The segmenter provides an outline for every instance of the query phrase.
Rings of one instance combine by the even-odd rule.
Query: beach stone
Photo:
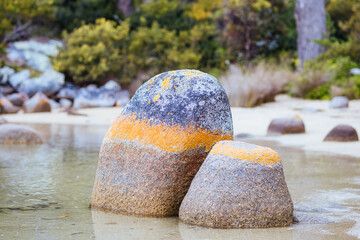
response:
[[[0,94],[0,113],[5,113],[3,114],[11,113],[15,113],[19,112],[21,108],[18,107],[13,105],[7,98]]]
[[[30,79],[30,75],[31,75],[29,70],[27,69],[24,70],[17,73],[12,74],[9,78],[9,82],[12,87],[17,88],[18,88],[19,85],[26,80]]]
[[[111,80],[107,82],[102,88],[105,90],[110,91],[117,92],[121,90],[121,86],[116,82],[113,80]]]
[[[49,99],[49,101],[51,109],[54,109],[62,107],[61,106],[58,102],[52,99]]]
[[[324,140],[325,141],[345,142],[359,141],[358,135],[357,132],[352,126],[348,125],[338,125],[332,129],[327,135]]]
[[[15,90],[10,86],[6,85],[4,86],[0,86],[0,94],[7,95],[8,95],[14,92]]]
[[[10,95],[9,95],[6,97],[13,105],[21,107],[28,98],[28,96],[24,94],[20,93],[14,93]]]
[[[74,100],[74,99],[77,95],[79,90],[77,88],[73,87],[65,87],[60,90],[56,96],[56,98],[60,99],[65,98],[63,99],[73,100]]]
[[[45,112],[51,112],[51,108],[50,101],[46,96],[46,95],[41,92],[38,92],[31,98],[24,103],[23,108],[25,113]]]
[[[347,97],[341,96],[337,96],[335,97],[331,100],[329,104],[329,108],[348,108],[349,104],[349,99]]]
[[[59,102],[61,107],[66,108],[70,108],[72,105],[72,101],[71,101],[67,99],[60,99],[60,101]]]
[[[104,107],[111,107],[115,105],[116,101],[115,93],[113,92],[104,90],[93,85],[89,85],[88,87],[80,89],[78,94],[74,100],[73,107],[76,108],[85,108]]]
[[[220,141],[214,146],[196,175],[180,207],[179,216],[180,220],[190,224],[213,228],[257,228],[280,227],[289,226],[293,220],[293,204],[285,180],[282,163],[278,153],[269,148],[241,142],[233,141]]]
[[[4,124],[8,122],[7,121],[5,118],[1,117],[0,118],[0,124]]]
[[[27,126],[14,124],[1,124],[0,127],[0,144],[42,144],[42,140],[37,132],[32,128]]]
[[[10,76],[15,73],[15,70],[7,66],[4,66],[4,67],[0,69],[0,84],[5,84],[7,83]]]
[[[297,115],[293,117],[273,119],[270,124],[268,128],[267,133],[269,135],[288,134],[305,133],[305,126],[303,122],[300,117]]]
[[[37,132],[32,128],[24,125],[12,124],[3,124],[1,125],[0,126],[0,144],[41,144],[42,140]]]
[[[187,191],[194,176],[214,144],[220,140],[233,139],[233,127],[230,106],[226,93],[216,78],[208,74],[195,70],[180,70],[162,73],[150,79],[140,87],[122,112],[111,125],[102,143],[91,203],[94,207],[142,215],[163,217],[177,215],[180,204]]]

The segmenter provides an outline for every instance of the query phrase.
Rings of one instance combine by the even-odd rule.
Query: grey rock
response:
[[[30,79],[30,71],[27,69],[26,69],[22,71],[11,75],[9,78],[9,82],[12,87],[17,88],[20,84],[29,79]]]
[[[348,142],[359,141],[358,135],[357,132],[352,126],[348,125],[338,125],[332,129],[327,135],[324,140],[324,141],[343,142]]]
[[[349,99],[347,97],[341,96],[337,96],[335,97],[330,101],[329,108],[348,108],[349,104]]]
[[[7,98],[13,105],[21,107],[23,104],[28,98],[28,96],[24,94],[20,93],[14,93],[12,94],[7,96]]]
[[[281,118],[273,119],[270,124],[268,128],[267,133],[268,135],[289,134],[305,133],[305,126],[303,122],[300,117],[296,115],[297,116],[286,118]]]
[[[14,124],[1,124],[0,127],[0,144],[41,144],[42,140],[37,132],[32,128],[27,126]]]
[[[31,98],[24,103],[23,108],[25,113],[45,112],[51,112],[51,108],[50,101],[46,96],[46,95],[41,92],[38,92]]]
[[[278,154],[272,149],[242,142],[226,141],[219,141],[212,149],[196,175],[180,207],[179,214],[179,220],[190,224],[213,228],[257,228],[280,227],[289,226],[293,221],[293,204],[285,180],[282,163]]]
[[[54,70],[46,70],[42,75],[37,78],[29,79],[25,81],[22,82],[18,88],[18,92],[24,93],[29,96],[31,96],[38,92],[42,92],[48,96],[52,96],[54,94],[59,91],[64,83],[64,78],[65,78],[64,74],[58,72]]]
[[[13,105],[7,98],[0,94],[0,113],[8,114],[11,113],[18,113],[21,108],[18,107]]]
[[[0,84],[5,84],[7,83],[10,76],[15,73],[15,72],[16,71],[11,68],[7,66],[4,66],[4,67],[0,69]]]
[[[60,102],[61,107],[66,108],[70,108],[72,105],[72,101],[69,100],[64,98],[65,99],[60,99],[59,104]]]
[[[350,70],[350,74],[355,75],[360,75],[360,69],[358,68],[353,68]]]
[[[102,88],[104,89],[104,90],[117,92],[121,90],[121,86],[116,82],[113,80],[108,81]]]
[[[118,107],[123,107],[127,105],[130,100],[130,95],[128,91],[124,90],[117,92],[116,95],[116,104],[114,104]]]
[[[61,106],[59,103],[52,99],[49,100],[51,109],[54,109],[62,107]]]
[[[116,102],[115,93],[107,91],[95,87],[90,85],[86,88],[81,88],[77,96],[74,100],[73,106],[75,109],[80,108],[84,108],[103,107],[110,107],[114,106]]]
[[[56,96],[56,98],[61,99],[63,98],[71,100],[75,99],[78,94],[79,90],[75,88],[71,88],[65,87],[60,90]]]
[[[8,95],[14,92],[16,90],[10,86],[6,85],[4,86],[0,86],[0,94],[7,95]]]

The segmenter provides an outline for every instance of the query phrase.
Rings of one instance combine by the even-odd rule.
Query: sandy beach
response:
[[[352,126],[360,133],[360,100],[351,101],[348,109],[329,109],[329,101],[306,100],[294,98],[284,95],[278,95],[275,102],[269,103],[253,108],[232,108],[235,137],[239,134],[245,134],[247,137],[242,140],[253,139],[276,141],[285,146],[301,147],[305,150],[332,153],[360,157],[360,142],[350,142],[346,143],[334,142],[323,142],[324,136],[334,127],[339,124],[348,124]],[[50,113],[39,113],[25,114],[21,112],[17,114],[2,115],[8,122],[15,123],[73,124],[74,125],[94,125],[92,126],[106,125],[110,126],[111,122],[120,114],[122,108],[94,108],[90,109],[80,109],[79,112],[88,116],[81,116],[69,115],[59,109],[55,109]],[[282,117],[290,117],[298,114],[303,119],[306,129],[306,134],[299,134],[276,136],[266,136],[267,129],[272,119]]]

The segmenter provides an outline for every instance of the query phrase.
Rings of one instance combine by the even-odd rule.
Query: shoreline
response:
[[[315,100],[306,100],[294,98],[284,95],[280,95],[276,97],[275,102],[267,103],[254,108],[243,108],[235,107],[231,108],[233,119],[235,137],[239,134],[244,134],[250,137],[240,139],[244,141],[249,140],[255,140],[276,141],[282,146],[296,147],[309,151],[332,153],[356,157],[360,157],[360,142],[323,142],[323,139],[332,128],[339,124],[347,124],[353,126],[360,134],[360,100],[354,100],[350,102],[349,108],[344,110],[338,109],[329,109],[329,101]],[[68,124],[72,125],[109,126],[112,122],[121,112],[123,108],[110,107],[112,108],[97,108],[79,109],[78,112],[88,116],[81,116],[69,115],[60,109],[56,109],[49,113],[23,113],[0,115],[10,123],[35,124]],[[294,134],[274,136],[266,136],[267,129],[272,119],[277,118],[294,116],[299,114],[305,125],[306,133],[302,134]]]

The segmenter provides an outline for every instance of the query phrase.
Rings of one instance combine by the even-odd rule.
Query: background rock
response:
[[[214,146],[192,182],[188,192],[185,197],[181,205],[179,213],[179,219],[185,222],[196,225],[213,228],[257,228],[280,227],[289,226],[293,220],[293,205],[285,180],[281,160],[278,154],[272,149],[242,142],[226,141],[220,141]]]
[[[355,141],[359,141],[359,140],[357,132],[352,126],[348,125],[338,125],[332,129],[327,135],[324,140],[325,141],[348,142]]]
[[[16,113],[22,109],[18,107],[13,105],[7,98],[0,94],[0,113]]]
[[[27,69],[24,70],[17,73],[12,74],[9,78],[9,82],[12,87],[16,88],[23,82],[29,79],[30,79],[30,71]]]
[[[38,92],[31,98],[24,103],[23,108],[25,113],[45,112],[51,112],[51,107],[49,99],[46,96],[46,95],[41,92]]]
[[[341,96],[337,96],[335,97],[331,100],[329,104],[329,108],[348,108],[349,104],[349,99],[347,97]]]
[[[10,76],[16,72],[11,68],[6,66],[4,66],[4,67],[0,69],[0,84],[5,84],[7,83]]]
[[[7,96],[6,98],[14,105],[20,107],[22,107],[24,103],[28,98],[28,96],[24,94],[20,93],[14,93],[12,94]]]
[[[273,119],[270,124],[268,128],[267,133],[268,135],[287,134],[305,133],[305,126],[303,122],[299,116],[293,116],[295,117]]]
[[[42,140],[37,132],[33,129],[27,126],[22,125],[10,124],[1,124],[0,127],[0,144],[42,144]]]

